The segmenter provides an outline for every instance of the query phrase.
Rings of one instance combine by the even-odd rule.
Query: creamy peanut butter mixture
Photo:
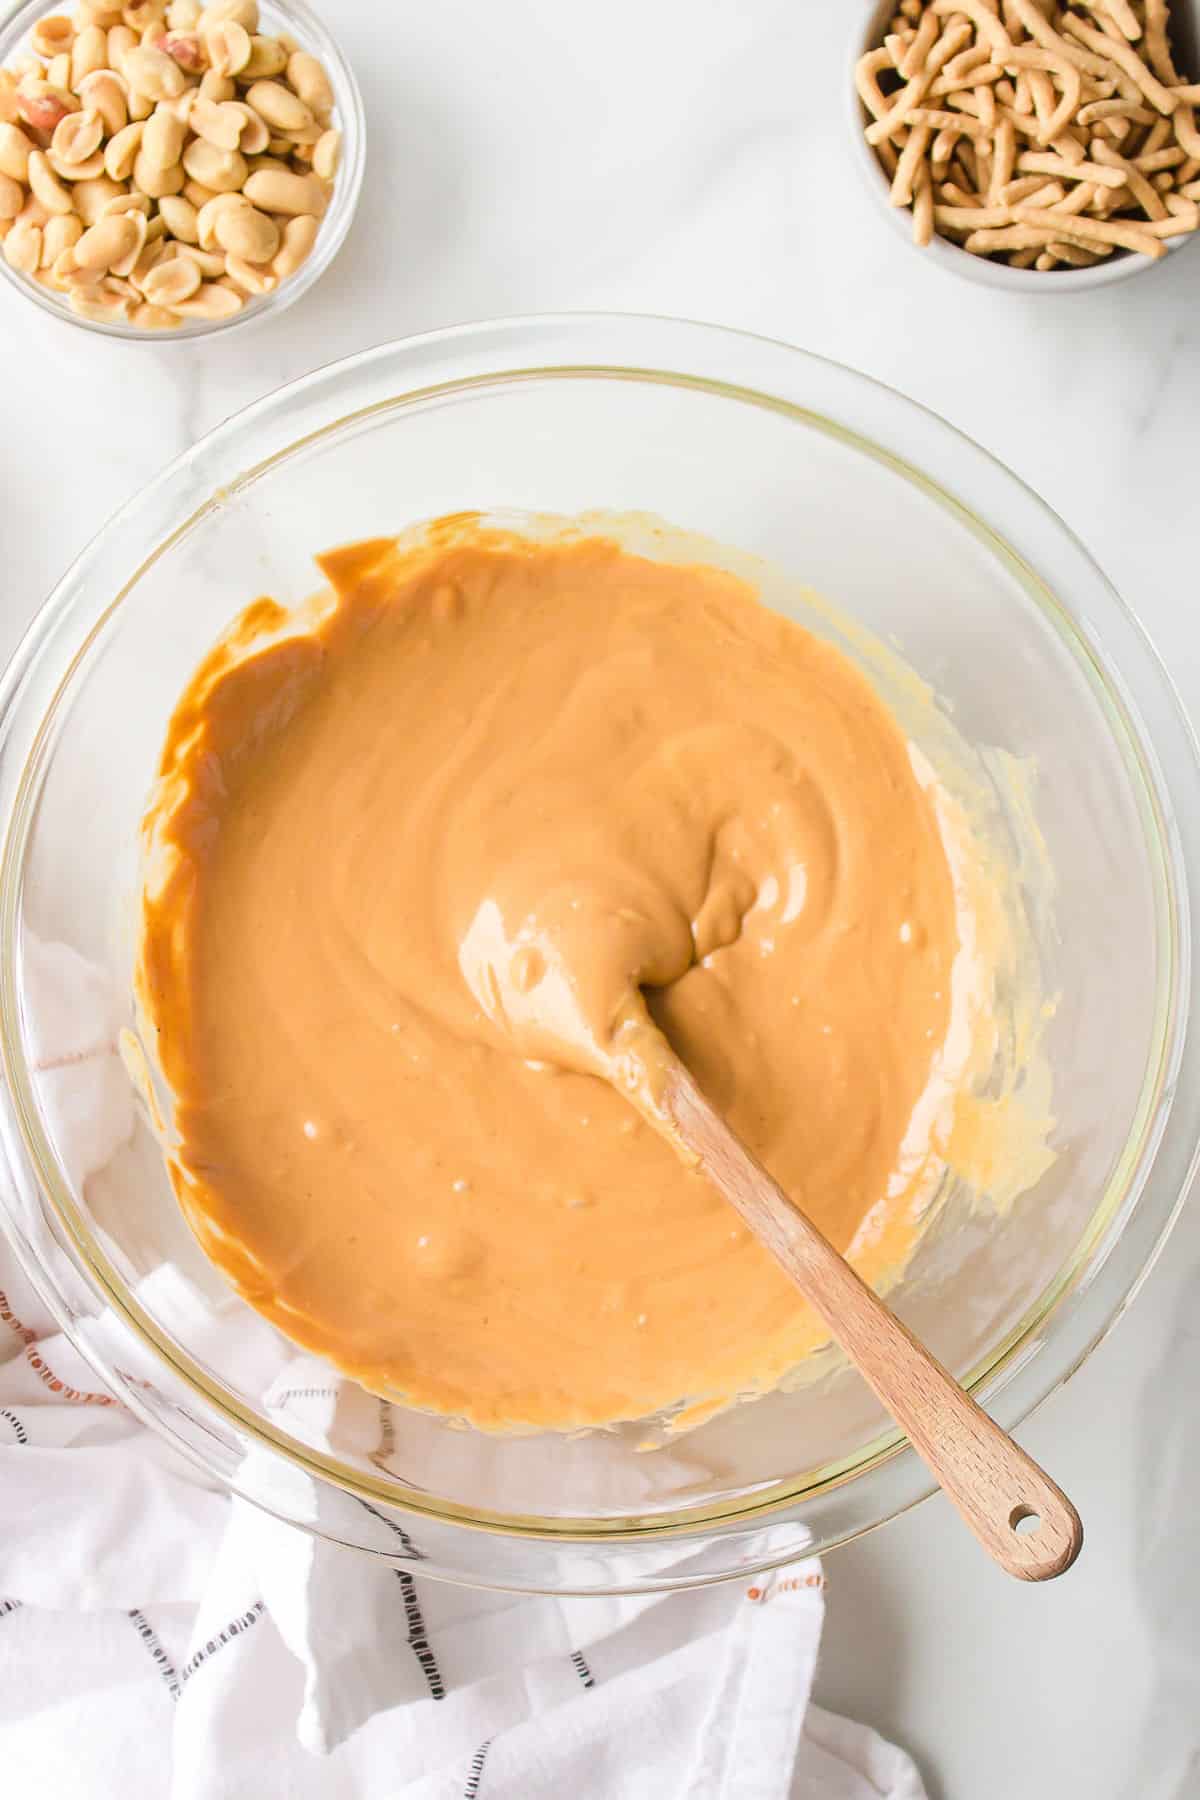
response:
[[[403,543],[379,539],[319,558],[331,589],[297,614],[260,600],[199,670],[174,715],[149,820],[138,990],[152,1053],[174,1100],[170,1157],[178,1195],[203,1246],[252,1304],[292,1336],[380,1392],[493,1429],[595,1425],[765,1387],[789,1371],[823,1335],[793,1288],[724,1202],[646,1120],[645,1053],[659,1029],[747,1143],[870,1280],[904,1263],[940,1164],[933,1128],[915,1130],[949,1029],[952,964],[959,947],[954,885],[935,805],[898,726],[867,680],[837,649],[763,606],[747,584],[722,570],[651,560],[584,533],[538,542],[459,516]]]

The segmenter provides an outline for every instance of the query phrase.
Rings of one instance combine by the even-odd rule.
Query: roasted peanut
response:
[[[9,220],[17,218],[25,204],[25,192],[21,183],[8,175],[0,173],[0,219]]]
[[[218,75],[228,77],[237,75],[244,69],[250,58],[252,46],[248,32],[237,21],[230,20],[217,23],[203,30],[202,35],[211,70]]]
[[[288,55],[276,38],[254,35],[251,39],[251,53],[246,65],[241,72],[243,80],[270,78],[283,73],[287,67]]]
[[[101,216],[103,207],[107,201],[121,194],[123,190],[116,180],[106,175],[75,184],[71,190],[75,209],[86,227],[94,224]]]
[[[266,150],[269,142],[269,129],[259,115],[243,101],[231,102],[243,116],[243,127],[238,147],[245,156],[257,155]]]
[[[268,266],[248,262],[232,254],[228,254],[225,259],[225,271],[228,277],[236,286],[252,296],[258,296],[272,292],[279,284],[279,277]]]
[[[146,217],[137,211],[122,215],[132,224],[134,231],[134,241],[128,250],[110,266],[110,274],[122,278],[127,277],[137,262],[147,240],[148,224]]]
[[[237,150],[247,124],[248,110],[235,102],[211,102],[198,95],[193,104],[189,122],[192,130],[197,137],[223,151]]]
[[[240,310],[243,304],[243,297],[231,289],[214,282],[204,282],[190,299],[176,304],[171,309],[178,317],[213,320],[230,317]]]
[[[19,118],[17,96],[18,89],[16,79],[9,70],[0,67],[0,123],[16,123]]]
[[[69,247],[57,256],[49,266],[50,283],[61,292],[70,285],[70,281],[74,273],[73,250]]]
[[[50,86],[69,93],[71,84],[70,53],[64,52],[48,60],[45,69],[45,79]]]
[[[198,95],[196,88],[190,87],[175,99],[158,103],[158,108],[176,118],[186,129],[190,129],[191,114]]]
[[[137,212],[148,219],[153,201],[143,193],[131,190],[127,192],[123,192],[105,202],[101,208],[99,216],[101,218],[124,212]]]
[[[181,243],[194,245],[198,242],[197,211],[190,201],[181,194],[160,197],[158,205],[159,215],[165,227],[174,239]]]
[[[140,146],[145,127],[143,122],[135,121],[127,125],[110,138],[105,148],[104,159],[105,172],[113,181],[126,181],[131,174]]]
[[[211,0],[201,14],[201,28],[221,22],[231,21],[237,23],[250,34],[258,32],[259,18],[257,0]]]
[[[218,245],[228,253],[250,264],[264,264],[270,262],[280,248],[281,236],[279,227],[273,219],[249,204],[239,207],[225,208],[218,212],[213,222],[213,234]]]
[[[193,247],[188,247],[181,252],[194,261],[204,279],[212,280],[220,277],[224,271],[224,254]]]
[[[82,222],[76,214],[57,215],[50,219],[43,228],[42,266],[53,268],[62,254],[73,248],[82,234]]]
[[[37,55],[49,60],[65,52],[70,52],[76,36],[76,28],[72,21],[64,15],[49,15],[38,21],[33,28],[30,38],[31,47]]]
[[[23,184],[27,182],[28,156],[37,147],[16,124],[5,122],[0,124],[0,173]]]
[[[39,80],[18,89],[16,102],[19,118],[35,130],[52,133],[64,116],[77,108],[78,103],[73,95],[58,89],[51,89],[49,85]]]
[[[104,133],[103,121],[98,113],[89,110],[66,114],[53,133],[50,149],[60,162],[68,164],[85,163],[100,147]]]
[[[315,216],[303,215],[289,219],[283,228],[283,243],[272,263],[272,271],[282,280],[294,274],[309,255],[318,236],[319,222]]]
[[[323,67],[317,58],[306,52],[298,51],[289,58],[287,65],[287,77],[291,87],[312,112],[323,118],[331,111],[334,103],[333,90]]]
[[[235,100],[237,93],[236,83],[231,77],[221,74],[210,68],[202,75],[197,95],[215,104]]]
[[[131,322],[143,330],[156,330],[173,328],[177,321],[171,312],[147,302],[142,302],[134,308],[130,316]]]
[[[325,181],[332,181],[339,167],[341,144],[341,132],[336,129],[330,129],[323,134],[312,150],[312,167],[315,174]]]
[[[135,214],[119,213],[102,218],[83,232],[74,247],[73,255],[76,268],[81,271],[97,273],[104,272],[121,262],[133,251],[135,259],[144,239],[144,218],[142,222],[143,235],[138,234]]]
[[[183,121],[161,103],[145,124],[141,142],[141,154],[150,164],[166,171],[180,162],[184,146],[185,128]]]
[[[275,131],[288,133],[307,130],[315,124],[314,116],[307,105],[285,85],[276,81],[263,80],[252,82],[246,93],[246,101],[266,122]]]
[[[167,307],[177,304],[190,298],[201,286],[201,273],[194,260],[184,255],[161,259],[142,279],[141,290],[150,303]]]
[[[111,27],[107,34],[107,44],[108,66],[112,69],[124,74],[123,64],[125,56],[139,44],[138,36],[127,26],[122,23]]]
[[[120,294],[114,293],[97,284],[91,287],[73,288],[69,295],[68,303],[72,310],[80,316],[100,322],[126,321],[129,317],[131,310],[130,302]]]
[[[206,70],[208,65],[207,52],[200,37],[193,33],[168,33],[161,48],[189,74],[198,74]]]
[[[122,77],[109,68],[91,72],[81,81],[78,92],[85,110],[96,114],[100,117],[105,134],[110,138],[124,128],[128,120],[127,87]]]
[[[16,223],[34,225],[42,229],[53,215],[37,199],[30,195],[26,200],[21,212],[17,217]]]
[[[90,25],[79,32],[71,48],[71,86],[78,94],[81,83],[86,76],[107,67],[107,42],[105,32],[96,25]]]
[[[164,168],[151,159],[144,148],[139,150],[133,166],[132,181],[136,187],[154,199],[179,193],[184,185],[184,171],[180,162]]]
[[[73,203],[70,193],[54,172],[44,152],[36,150],[30,154],[28,162],[28,178],[32,195],[51,213],[70,213],[73,209]]]
[[[126,52],[122,70],[132,93],[143,94],[155,102],[177,98],[186,87],[186,77],[179,64],[162,50],[141,45]]]
[[[170,0],[166,10],[166,20],[170,32],[192,32],[198,24],[203,10],[199,0]]]
[[[161,239],[155,240],[151,239],[148,229],[145,244],[129,276],[132,285],[141,290],[148,272],[168,255],[168,247]]]
[[[39,267],[42,250],[43,235],[40,227],[24,223],[17,223],[4,238],[4,253],[6,262],[17,272],[32,275]]]
[[[271,170],[258,170],[244,184],[243,190],[249,202],[265,211],[293,216],[307,214],[319,217],[325,210],[325,192],[319,181],[312,176],[304,176]]]
[[[248,172],[245,160],[237,150],[227,151],[221,150],[199,138],[195,138],[187,147],[184,153],[182,166],[188,176],[219,193],[241,190],[246,183]]]
[[[147,31],[155,29],[162,30],[164,26],[165,12],[165,0],[135,0],[134,4],[126,5],[123,11],[124,22],[132,29],[144,35]]]
[[[71,164],[61,160],[52,147],[47,153],[47,159],[56,176],[64,182],[74,182],[92,179],[104,173],[104,156],[102,150],[97,150],[91,157],[80,163]]]
[[[234,208],[248,208],[250,204],[242,193],[224,193],[215,195],[198,210],[196,223],[198,244],[206,251],[218,249],[218,240],[216,236],[216,222],[222,211]]]

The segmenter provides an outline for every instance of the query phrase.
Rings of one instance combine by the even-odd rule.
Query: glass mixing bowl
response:
[[[140,819],[169,711],[203,651],[256,590],[293,603],[315,589],[312,551],[456,510],[643,509],[769,560],[899,646],[968,740],[1035,760],[1037,817],[1056,875],[1056,931],[1041,942],[1045,988],[1060,998],[1044,1040],[1054,1075],[1054,1167],[1008,1211],[942,1215],[893,1300],[899,1312],[1009,1428],[1073,1370],[1121,1311],[1160,1246],[1194,1171],[1200,1108],[1187,895],[1200,886],[1200,770],[1186,718],[1139,627],[1064,525],[1013,476],[935,417],[864,377],[774,342],[664,319],[563,317],[478,325],[383,347],[318,372],[255,405],[200,442],[116,517],[70,571],[33,625],[0,686],[0,802],[10,822],[0,870],[0,1029],[7,1080],[0,1102],[4,1221],[28,1273],[73,1340],[122,1399],[218,1480],[277,1515],[335,1540],[463,1582],[531,1590],[636,1592],[746,1574],[863,1533],[925,1496],[931,1481],[855,1374],[831,1358],[818,1380],[732,1409],[651,1452],[638,1426],[576,1436],[494,1438],[376,1400],[285,1343],[216,1276],[182,1221],[154,1137],[133,1102],[113,1039],[129,1020]]]

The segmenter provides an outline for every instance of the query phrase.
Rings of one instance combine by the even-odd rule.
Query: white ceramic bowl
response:
[[[968,252],[936,233],[927,247],[913,245],[911,209],[893,207],[889,200],[889,179],[864,135],[867,116],[854,85],[854,69],[861,55],[882,43],[887,20],[894,14],[897,0],[857,0],[853,13],[846,85],[851,152],[881,216],[909,248],[945,271],[980,285],[1016,292],[1052,294],[1093,290],[1166,265],[1166,258],[1156,260],[1122,249],[1092,268],[1044,271],[1016,269],[987,257]],[[1200,0],[1171,0],[1172,40],[1178,62],[1195,79],[1200,68]],[[1200,231],[1168,241],[1168,256],[1176,256],[1200,238]]]

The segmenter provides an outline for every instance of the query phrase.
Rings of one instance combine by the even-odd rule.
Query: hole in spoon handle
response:
[[[949,1472],[943,1463],[940,1472],[943,1486],[970,1527],[1000,1565],[1017,1578],[1035,1582],[1055,1578],[1072,1566],[1082,1546],[1083,1528],[1073,1504],[1043,1470],[964,1394],[963,1398],[975,1414],[969,1436],[976,1454],[968,1457],[964,1466]]]
[[[1076,1559],[1083,1541],[1082,1524],[1072,1502],[1028,1454],[984,1411],[831,1248],[805,1245],[806,1276],[818,1278],[805,1291],[988,1553],[1011,1575],[1030,1582],[1051,1579],[1065,1572]]]
[[[666,1087],[664,1112],[682,1144],[797,1285],[912,1444],[986,1550],[1009,1573],[1028,1582],[1054,1578],[1072,1565],[1082,1545],[1083,1527],[1073,1505],[1049,1477],[955,1381],[781,1189],[710,1105],[682,1065],[676,1066]]]

